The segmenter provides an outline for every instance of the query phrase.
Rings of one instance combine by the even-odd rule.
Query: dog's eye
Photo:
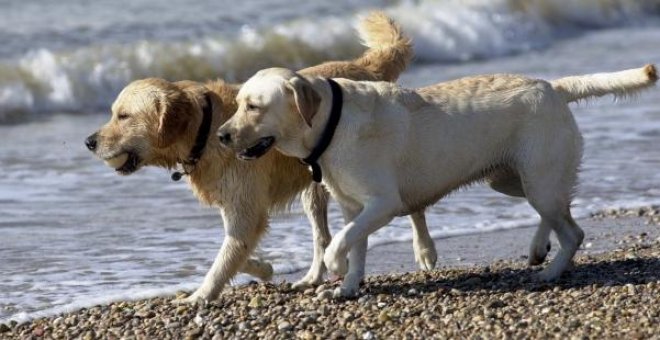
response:
[[[247,103],[249,104],[246,104],[246,109],[249,111],[254,111],[259,109],[259,107],[255,105],[251,104]]]
[[[120,120],[124,120],[130,117],[129,116],[129,115],[125,113],[121,113],[117,115],[117,119]]]

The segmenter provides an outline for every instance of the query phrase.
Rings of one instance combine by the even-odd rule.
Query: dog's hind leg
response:
[[[293,284],[293,289],[304,289],[321,283],[325,272],[325,267],[323,260],[325,249],[331,240],[331,235],[328,227],[327,218],[327,210],[329,194],[321,184],[313,183],[304,190],[301,197],[304,212],[311,224],[313,233],[313,242],[314,252],[312,264],[305,276]]]
[[[409,216],[412,225],[413,233],[413,247],[416,261],[421,270],[431,270],[435,267],[437,259],[437,254],[434,241],[429,234],[426,222],[424,211],[420,210],[413,213]]]
[[[526,161],[521,165],[520,173],[528,201],[541,217],[541,224],[533,243],[541,248],[546,241],[549,229],[553,230],[557,236],[560,248],[557,254],[547,267],[538,274],[538,278],[545,281],[557,279],[566,270],[572,266],[572,260],[583,240],[585,234],[574,221],[570,212],[570,206],[577,175],[577,169],[581,154],[581,140],[577,128],[563,127],[558,131],[549,131],[547,136],[535,134],[533,139],[529,141],[526,150],[535,150],[524,157],[520,157]]]
[[[494,190],[509,196],[516,197],[526,197],[521,181],[520,177],[514,170],[506,170],[494,174],[488,178],[489,186]],[[533,238],[530,248],[528,260],[529,265],[538,265],[544,262],[551,248],[551,244],[549,239],[551,228],[547,223],[540,223]]]

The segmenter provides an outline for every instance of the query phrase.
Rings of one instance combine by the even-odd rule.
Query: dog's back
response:
[[[337,144],[360,145],[366,158],[359,161],[393,163],[402,198],[407,206],[413,209],[430,204],[456,188],[482,178],[498,168],[515,166],[516,159],[524,155],[526,135],[532,134],[539,139],[550,138],[560,130],[566,139],[579,142],[579,134],[567,105],[556,93],[548,82],[511,75],[492,75],[466,78],[413,90],[401,88],[391,83],[379,82],[355,82],[341,79],[341,86],[346,89],[345,102],[346,114],[341,117],[348,128],[335,138]],[[387,154],[388,160],[371,158],[382,158],[383,151]]]

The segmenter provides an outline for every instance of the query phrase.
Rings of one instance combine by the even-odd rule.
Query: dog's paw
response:
[[[562,273],[562,271],[559,271],[552,268],[552,266],[550,266],[538,272],[533,275],[533,279],[540,282],[552,282],[558,280]]]
[[[425,270],[426,271],[434,269],[436,264],[437,259],[437,255],[436,251],[434,247],[430,248],[422,249],[415,252],[415,259],[421,270]]]
[[[188,304],[205,303],[212,300],[217,297],[210,294],[208,290],[207,290],[202,286],[190,295],[186,297],[179,297],[173,300],[173,303],[178,304]]]
[[[295,282],[292,286],[293,289],[302,291],[303,290],[317,286],[322,283],[323,279],[322,280],[322,276],[315,277],[309,276],[311,275],[306,275],[306,276],[299,280]]]
[[[331,272],[335,274],[340,276],[344,276],[348,271],[348,259],[344,256],[338,256],[333,252],[326,252],[324,259],[324,263],[327,269]]]
[[[264,281],[269,281],[272,279],[274,271],[272,266],[270,263],[264,262],[260,264],[259,269],[259,274],[258,272],[256,276],[261,280]]]
[[[341,237],[337,236],[333,240],[330,244],[326,249],[323,259],[326,269],[335,274],[340,276],[344,276],[348,271],[348,260],[346,256],[346,251],[341,251]]]
[[[539,265],[543,263],[545,261],[548,254],[551,249],[551,245],[549,241],[548,243],[539,247],[532,247],[529,254],[528,263],[531,266]]]
[[[172,300],[172,303],[177,305],[190,304],[194,304],[203,302],[207,301],[207,300],[203,298],[198,294],[194,293],[187,297],[182,297]]]
[[[356,287],[347,287],[343,285],[341,286],[336,288],[333,292],[333,297],[336,298],[353,298],[357,297],[359,289],[356,285]]]

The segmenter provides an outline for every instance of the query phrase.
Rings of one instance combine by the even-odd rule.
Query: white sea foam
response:
[[[79,112],[90,110],[107,109],[118,91],[131,80],[148,76],[200,80],[219,77],[232,81],[242,81],[260,68],[275,65],[301,67],[329,59],[348,58],[357,54],[360,50],[353,26],[361,14],[299,19],[275,25],[268,29],[257,30],[250,26],[244,26],[237,35],[222,32],[193,40],[176,42],[140,41],[133,43],[83,47],[71,51],[42,49],[33,50],[18,58],[0,61],[0,122],[16,119],[25,113],[36,112]],[[414,2],[408,1],[385,10],[404,26],[404,30],[414,39],[418,62],[441,62],[491,58],[548,46],[568,32],[577,32],[586,28],[647,23],[654,13],[653,1],[588,1],[548,0],[525,2],[509,0],[434,1],[423,0]]]

